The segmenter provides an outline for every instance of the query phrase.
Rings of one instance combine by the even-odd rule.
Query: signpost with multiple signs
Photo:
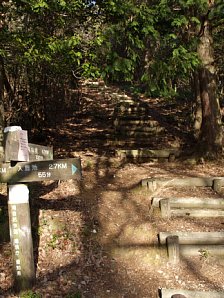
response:
[[[9,216],[10,236],[12,248],[13,260],[13,268],[15,283],[14,283],[16,290],[20,291],[31,287],[35,280],[35,270],[33,254],[33,246],[31,228],[30,210],[29,203],[29,191],[27,185],[21,183],[27,183],[37,181],[54,180],[81,179],[81,163],[80,158],[62,159],[53,160],[53,148],[29,143],[28,142],[27,132],[18,127],[7,127],[5,131],[4,163],[0,163],[0,183],[9,183],[8,206]]]

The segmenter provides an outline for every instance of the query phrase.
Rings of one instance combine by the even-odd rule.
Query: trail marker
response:
[[[9,191],[8,196],[8,207],[9,217],[10,237],[12,249],[13,268],[14,278],[14,288],[19,291],[31,288],[35,280],[35,270],[33,252],[33,248],[29,201],[29,193],[28,186],[20,183],[25,183],[37,181],[54,180],[81,179],[81,163],[80,158],[62,159],[53,160],[53,148],[34,144],[28,143],[27,131],[22,130],[21,127],[8,127],[3,131],[5,132],[4,163],[0,163],[0,183],[9,183],[8,187]]]

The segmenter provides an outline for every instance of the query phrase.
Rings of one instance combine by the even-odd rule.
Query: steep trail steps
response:
[[[114,109],[114,122],[115,143],[117,146],[129,148],[131,147],[140,148],[144,147],[153,148],[157,148],[161,143],[165,144],[168,137],[168,133],[164,125],[161,125],[158,119],[155,119],[151,114],[150,108],[148,103],[141,101],[135,101],[132,99],[121,99],[117,104]],[[143,155],[140,157],[149,157]]]
[[[162,218],[169,220],[173,217],[181,216],[182,217],[189,217],[202,218],[211,217],[215,218],[220,217],[224,217],[224,198],[207,198],[187,197],[183,198],[161,197],[152,196],[159,190],[164,190],[165,192],[166,187],[184,187],[210,187],[217,193],[221,189],[224,184],[224,177],[196,177],[174,178],[171,179],[167,178],[157,178],[152,178],[142,179],[141,184],[152,192],[151,208],[160,208],[160,211]],[[180,255],[198,255],[202,249],[214,255],[224,255],[224,233],[216,232],[195,232],[191,233],[185,232],[177,232],[171,233],[159,232],[159,241],[160,245],[166,244],[169,257],[173,263],[178,263]]]
[[[107,85],[102,81],[85,80],[80,82],[78,90],[74,89],[69,91],[74,99],[74,105],[78,107],[72,115],[63,120],[63,129],[57,129],[57,127],[46,129],[53,139],[58,139],[62,137],[65,139],[72,151],[90,147],[95,152],[108,153],[109,150],[112,154],[117,149],[143,149],[180,148],[186,149],[191,147],[191,138],[189,138],[189,129],[185,124],[186,120],[185,109],[181,108],[181,113],[178,108],[178,103],[172,104],[168,101],[164,99],[148,98],[140,94],[137,96],[117,86]],[[138,160],[146,161],[151,158],[146,154],[142,154]],[[74,135],[75,142],[71,142],[69,135]],[[127,154],[127,158],[131,157]]]
[[[160,208],[160,212],[162,219],[168,222],[177,221],[180,216],[183,218],[181,222],[189,220],[186,218],[192,217],[196,226],[203,228],[200,221],[206,218],[213,218],[224,217],[224,200],[220,194],[221,189],[224,185],[224,177],[188,177],[174,178],[154,177],[144,179],[140,182],[142,186],[151,191],[151,209],[156,208]],[[199,258],[204,261],[211,260],[219,263],[223,262],[224,252],[224,233],[221,229],[214,231],[205,230],[200,231],[188,230],[183,231],[183,225],[179,228],[178,225],[167,231],[161,230],[157,234],[159,247],[166,250],[168,265],[177,267],[182,264],[191,260],[191,258]],[[210,187],[216,197],[202,197],[174,197],[164,195],[167,187],[177,188],[181,194],[181,186],[183,190],[189,188],[189,190],[195,187],[203,189]],[[183,293],[178,291],[161,293],[160,297],[171,297],[176,294],[186,294],[185,297],[207,297],[203,293],[186,290]],[[215,292],[207,295],[211,297],[223,297],[223,293],[219,296],[220,292]]]

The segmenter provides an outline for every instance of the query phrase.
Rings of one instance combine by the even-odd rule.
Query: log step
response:
[[[134,131],[128,130],[130,131],[126,131],[120,132],[122,131],[117,131],[117,135],[126,136],[126,137],[141,138],[148,138],[158,134],[164,132],[163,128],[158,128],[153,131],[146,132],[142,131],[144,132],[138,131]]]
[[[199,208],[218,209],[224,209],[224,199],[222,198],[198,198],[194,197],[178,198],[167,198],[157,197],[153,197],[152,200],[152,207],[159,207],[159,202],[164,199],[168,199],[170,203],[171,208]]]
[[[148,121],[152,119],[152,117],[150,115],[146,114],[141,114],[141,115],[136,113],[132,113],[132,114],[114,115],[114,119],[115,119],[114,121],[118,120],[119,121]]]
[[[112,116],[115,118],[126,119],[145,119],[143,118],[147,119],[149,115],[147,111],[131,111],[127,112],[124,113],[122,112],[118,112]]]
[[[140,102],[136,102],[129,100],[124,100],[117,103],[117,104],[115,108],[113,109],[116,111],[124,110],[129,109],[137,108],[142,109],[149,109],[148,105],[146,103]]]
[[[223,257],[224,255],[224,245],[222,244],[215,245],[213,244],[180,244],[180,238],[178,235],[172,234],[174,235],[169,235],[166,239],[166,243],[169,260],[170,263],[174,264],[178,264],[181,256],[187,256],[185,257],[194,256],[199,256],[204,258],[205,259],[209,257],[210,256]]]
[[[174,264],[178,264],[180,259],[180,256],[198,256],[202,257],[206,259],[210,256],[216,256],[220,257],[220,256],[224,257],[224,244],[220,244],[219,242],[224,242],[224,238],[223,237],[222,241],[219,239],[217,240],[218,237],[212,237],[213,243],[208,243],[210,239],[208,240],[202,239],[201,234],[200,236],[196,235],[198,237],[195,237],[195,232],[194,234],[190,233],[193,238],[195,243],[189,244],[184,243],[182,235],[179,234],[181,233],[172,233],[165,235],[166,236],[164,239],[160,239],[162,238],[161,232],[159,235],[160,245],[161,241],[164,246],[166,243],[169,260],[170,263]],[[197,243],[199,242],[207,242],[205,243]]]
[[[138,101],[136,102],[132,99],[125,99],[121,100],[117,103],[116,108],[118,108],[122,106],[126,107],[133,106],[146,106],[147,104],[143,102]]]
[[[224,291],[216,292],[218,291],[196,291],[181,289],[168,289],[162,288],[161,291],[161,298],[172,298],[173,295],[182,295],[183,297],[179,296],[182,298],[223,298],[224,296]]]
[[[136,126],[140,126],[154,127],[159,126],[159,122],[155,120],[147,119],[143,120],[139,119],[140,120],[135,120],[129,119],[131,120],[125,119],[120,119],[118,118],[114,120],[114,126],[129,126],[127,125]]]
[[[190,245],[224,245],[224,232],[160,232],[159,235],[159,243],[162,245],[166,244],[167,237],[172,236],[174,235],[179,237],[179,244]]]
[[[132,102],[133,103],[121,102],[123,103],[118,103],[114,108],[114,112],[115,114],[121,112],[125,112],[129,110],[134,110],[132,111],[137,110],[135,111],[142,110],[149,110],[149,108],[147,104],[138,103]]]
[[[154,127],[144,127],[138,126],[134,127],[130,125],[128,126],[121,126],[116,128],[116,133],[118,133],[133,136],[131,135],[136,135],[140,133],[145,133],[142,135],[146,135],[146,133],[151,135],[151,134],[164,132],[166,128],[158,126]]]
[[[197,209],[191,210],[193,209],[171,209],[170,216],[183,217],[192,217],[196,218],[203,217],[209,218],[207,217],[224,217],[224,210],[220,210],[208,209],[207,210]]]
[[[224,245],[179,245],[179,250],[180,256],[201,256],[205,258],[211,256],[224,256]]]
[[[154,145],[156,143],[152,144],[152,142],[148,139],[143,138],[145,139],[137,138],[139,139],[133,138],[128,139],[126,138],[118,137],[114,140],[107,140],[106,144],[112,146],[119,146],[124,147],[125,145],[126,149],[128,147],[133,147],[133,146],[137,147],[150,146]]]
[[[114,115],[116,116],[131,115],[133,114],[138,115],[147,115],[149,111],[149,110],[148,106],[139,105],[133,104],[129,105],[122,105],[118,107],[115,107],[114,111]]]
[[[181,152],[180,150],[176,149],[165,149],[161,150],[145,149],[125,150],[125,149],[123,150],[116,150],[116,156],[120,157],[135,158],[169,158],[171,154],[177,157],[180,156]]]
[[[114,115],[122,115],[136,113],[136,114],[141,113],[139,114],[144,113],[144,114],[148,113],[149,109],[148,105],[146,104],[131,102],[121,102],[117,104],[117,105],[114,109]]]
[[[201,198],[200,203],[200,204],[188,204],[188,208],[186,208],[187,204],[187,199],[185,199],[185,204],[181,204],[180,200],[179,199],[179,204],[172,204],[172,200],[164,198],[166,199],[164,199],[159,200],[159,204],[161,211],[161,216],[168,219],[172,216],[176,216],[199,217],[224,217],[224,207],[224,203],[223,199],[219,200],[220,204],[216,204],[215,198],[211,201],[215,204],[209,204],[213,207],[212,208],[208,209],[209,203],[208,199],[207,201],[207,207],[205,203],[204,206]],[[213,208],[216,207],[215,209]]]
[[[147,187],[152,190],[154,190],[159,187],[167,187],[165,186],[172,187],[172,186],[179,187],[213,187],[214,181],[215,180],[219,180],[219,181],[223,186],[224,184],[224,177],[195,177],[175,178],[157,178],[153,177],[155,178],[146,178],[141,180],[141,185]]]

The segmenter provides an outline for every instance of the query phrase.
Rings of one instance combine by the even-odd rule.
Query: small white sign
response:
[[[20,130],[19,133],[19,142],[18,159],[20,161],[29,161],[29,155],[28,138],[27,131],[23,130]]]

